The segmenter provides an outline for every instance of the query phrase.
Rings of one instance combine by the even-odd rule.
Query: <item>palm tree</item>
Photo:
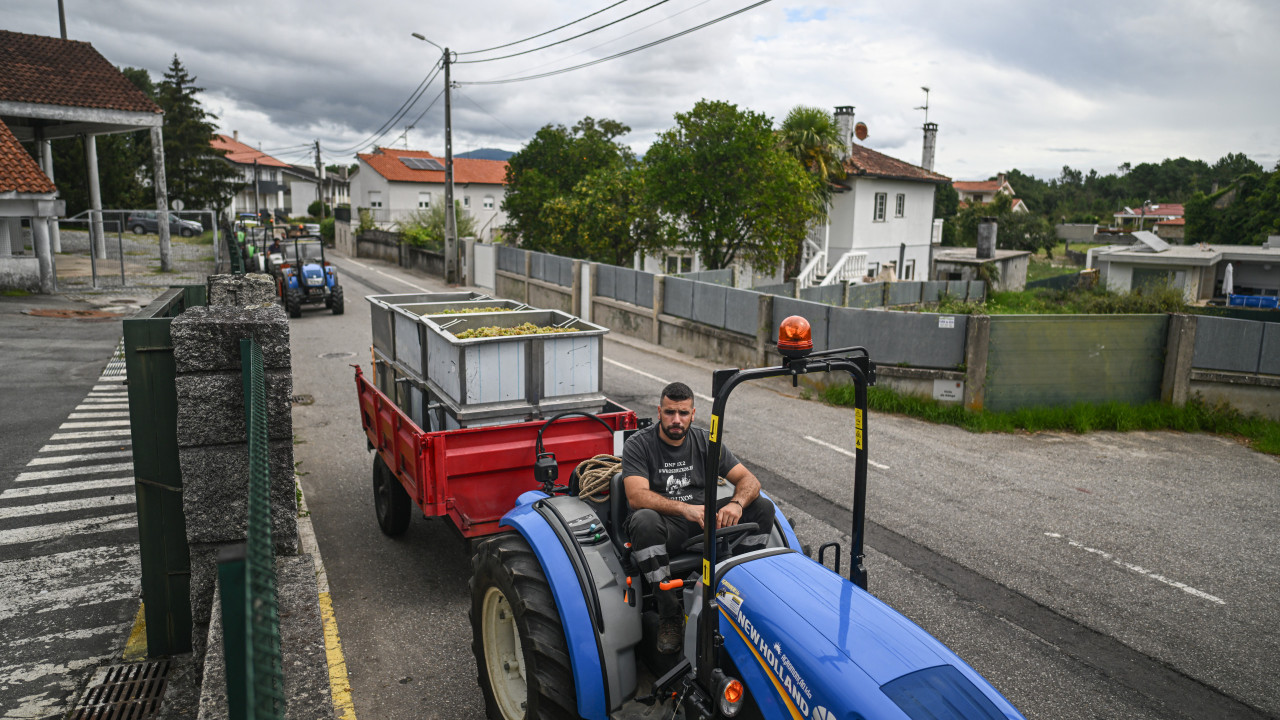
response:
[[[841,161],[846,150],[833,115],[825,110],[816,107],[796,106],[788,113],[779,130],[780,141],[784,149],[801,163],[816,178],[817,194],[825,213],[831,194],[830,184],[834,180],[843,179],[846,175]]]

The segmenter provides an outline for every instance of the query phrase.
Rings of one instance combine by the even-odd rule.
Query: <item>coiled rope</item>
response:
[[[614,475],[621,470],[621,459],[609,454],[600,454],[582,462],[575,468],[574,473],[578,478],[578,497],[597,503],[602,503],[608,500],[611,481]]]

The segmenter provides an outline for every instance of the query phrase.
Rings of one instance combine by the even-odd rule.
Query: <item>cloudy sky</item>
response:
[[[1228,152],[1242,152],[1271,169],[1280,157],[1280,3],[1270,0],[1080,0],[1073,2],[898,0],[891,2],[774,0],[725,21],[644,51],[554,77],[491,86],[466,83],[521,77],[588,62],[678,33],[752,4],[759,0],[363,0],[65,0],[69,38],[90,42],[116,65],[144,67],[159,79],[175,52],[204,89],[203,99],[223,130],[292,162],[309,161],[304,144],[319,138],[327,163],[347,161],[376,142],[443,153],[443,101],[427,109],[444,85],[437,76],[416,104],[380,138],[376,134],[427,76],[441,51],[410,36],[414,31],[459,53],[457,60],[482,60],[538,47],[654,7],[583,37],[513,58],[454,65],[454,152],[484,147],[518,150],[538,128],[549,123],[572,124],[586,115],[618,119],[633,128],[624,140],[641,152],[700,98],[723,99],[781,120],[793,105],[854,105],[871,132],[866,145],[909,162],[920,163],[923,86],[931,87],[929,119],[939,124],[936,170],[956,179],[983,179],[1012,166],[1048,179],[1066,165],[1112,173],[1118,165],[1182,156],[1213,161]],[[5,0],[0,28],[55,37],[59,34],[56,0]],[[524,39],[601,10],[600,14],[554,33],[498,51],[474,52]]]

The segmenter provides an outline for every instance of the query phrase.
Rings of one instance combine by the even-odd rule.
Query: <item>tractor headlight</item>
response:
[[[721,679],[717,694],[717,703],[720,714],[725,717],[735,717],[741,709],[745,698],[745,690],[741,682],[735,678],[726,676]]]

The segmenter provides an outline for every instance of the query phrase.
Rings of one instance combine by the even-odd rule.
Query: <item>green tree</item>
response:
[[[440,251],[444,248],[446,216],[444,203],[436,203],[429,208],[416,210],[404,221],[400,223],[401,232],[405,241],[412,245]],[[464,208],[459,200],[455,200],[455,214],[458,238],[462,238],[475,236],[477,229],[475,218]]]
[[[1276,170],[1270,173],[1253,173],[1242,175],[1231,184],[1211,195],[1197,193],[1186,205],[1186,241],[1225,244],[1262,245],[1270,235],[1280,235],[1280,163]]]
[[[228,204],[241,183],[240,173],[224,160],[225,152],[215,150],[210,144],[216,128],[209,122],[217,117],[204,109],[195,95],[204,89],[194,85],[196,77],[189,75],[176,54],[157,89],[156,101],[166,113],[163,127],[166,183],[169,199],[181,199],[188,209],[208,208],[221,209]]]
[[[846,149],[833,116],[824,109],[797,105],[790,111],[780,127],[778,134],[783,149],[798,161],[816,179],[815,188],[820,197],[824,215],[832,194],[831,181],[845,178],[846,174],[841,159]]]
[[[604,168],[594,171],[577,184],[570,194],[554,198],[544,205],[544,221],[549,233],[548,240],[559,254],[622,266],[631,264],[636,251],[658,250],[668,245],[675,239],[669,225],[646,200],[644,168],[635,164],[624,168]]]
[[[519,236],[521,245],[530,249],[561,253],[544,218],[544,206],[554,199],[569,196],[582,180],[597,170],[622,168],[635,159],[630,149],[615,140],[631,130],[616,120],[585,118],[569,129],[561,125],[547,125],[540,129],[529,143],[508,160],[507,185],[502,207],[508,218],[506,232]]]
[[[646,188],[650,201],[657,209],[676,222],[682,234],[681,243],[698,253],[705,267],[719,270],[740,259],[757,268],[769,268],[790,257],[805,237],[809,223],[822,215],[823,208],[817,203],[813,176],[777,143],[770,118],[726,102],[703,99],[688,112],[675,114],[676,127],[662,133],[644,157],[648,170]]]

